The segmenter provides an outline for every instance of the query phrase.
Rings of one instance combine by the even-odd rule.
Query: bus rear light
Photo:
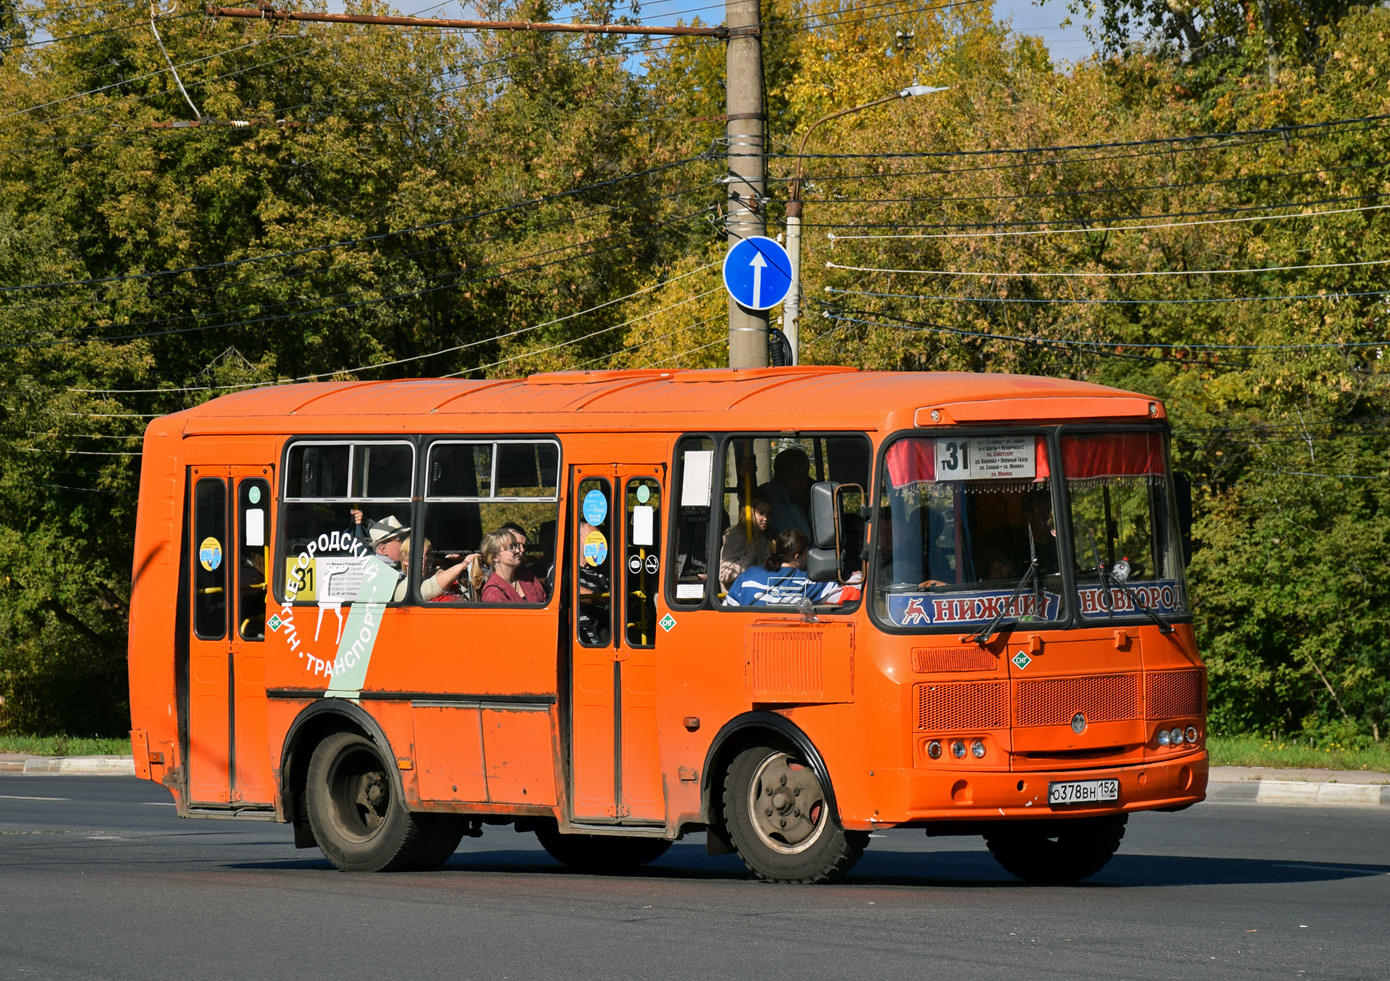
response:
[[[984,742],[980,739],[975,739],[971,745],[971,754],[978,759],[982,759],[986,753],[986,748]]]

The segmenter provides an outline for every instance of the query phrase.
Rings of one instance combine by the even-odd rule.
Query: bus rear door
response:
[[[188,477],[192,489],[185,537],[191,597],[188,621],[186,683],[188,802],[193,806],[221,807],[271,804],[274,798],[269,759],[265,695],[265,644],[271,492],[269,467],[189,467]]]
[[[657,598],[663,552],[661,538],[664,467],[659,465],[575,465],[571,467],[571,568],[567,571],[572,592],[570,688],[571,752],[571,819],[577,823],[663,824],[666,810],[658,743],[656,675],[656,645],[662,629],[658,621]]]

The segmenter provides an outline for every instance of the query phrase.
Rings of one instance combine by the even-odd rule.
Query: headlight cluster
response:
[[[1198,741],[1199,733],[1195,726],[1188,725],[1185,729],[1179,726],[1165,727],[1160,727],[1155,734],[1155,742],[1158,747],[1179,747],[1185,744],[1195,745]]]
[[[966,741],[959,739],[954,740],[949,743],[949,752],[955,759],[965,759],[968,754],[976,759],[983,759],[986,755],[987,749],[983,739],[975,738],[967,745]],[[943,744],[941,740],[932,739],[926,745],[926,753],[931,760],[939,760],[943,754]]]

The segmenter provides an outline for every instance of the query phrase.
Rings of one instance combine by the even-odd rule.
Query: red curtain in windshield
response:
[[[886,463],[892,485],[898,487],[921,482],[931,482],[935,480],[934,444],[932,440],[918,439],[903,439],[893,444],[886,453]]]
[[[1120,434],[1077,436],[1067,436],[1062,441],[1064,472],[1069,480],[1091,479],[1107,477],[1163,475],[1166,471],[1164,465],[1161,433],[1124,433]]]
[[[892,486],[900,488],[910,484],[936,481],[935,454],[935,441],[931,439],[909,438],[900,440],[889,447],[885,460]],[[1050,474],[1044,436],[1036,436],[1035,441],[1035,481],[1046,480]],[[989,437],[979,436],[966,438],[986,445],[989,441]]]

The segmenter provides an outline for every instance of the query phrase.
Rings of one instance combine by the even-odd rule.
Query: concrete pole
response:
[[[729,248],[745,238],[766,234],[766,188],[764,152],[765,114],[761,44],[760,0],[726,0],[725,26],[730,30],[726,53],[726,125],[728,172],[726,207]],[[767,367],[769,313],[746,309],[731,298],[729,302],[729,367]]]
[[[786,248],[789,257],[790,285],[783,307],[783,331],[789,342],[792,364],[799,364],[799,330],[801,279],[801,217],[802,203],[799,197],[786,204]]]

